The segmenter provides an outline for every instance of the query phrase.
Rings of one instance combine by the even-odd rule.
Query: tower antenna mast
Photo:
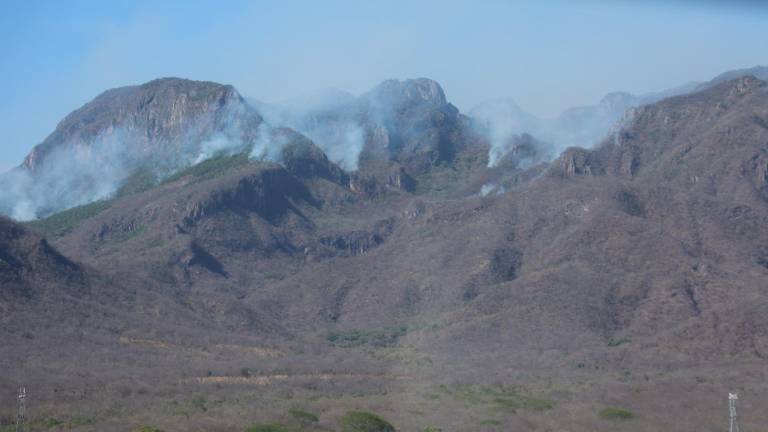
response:
[[[26,387],[20,387],[18,395],[18,409],[16,423],[16,432],[23,432],[25,428],[24,426],[25,418],[25,411],[26,391]]]
[[[737,412],[736,407],[738,399],[738,393],[729,393],[729,399],[730,421],[730,427],[729,432],[740,432],[737,416]]]

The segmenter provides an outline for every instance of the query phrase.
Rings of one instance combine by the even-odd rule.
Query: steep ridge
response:
[[[762,255],[764,248],[765,228],[761,225],[768,215],[761,174],[764,170],[768,130],[761,125],[761,119],[768,115],[768,95],[765,82],[748,77],[720,84],[703,92],[673,98],[637,109],[631,121],[601,147],[590,152],[574,149],[567,151],[554,163],[550,173],[555,178],[580,178],[575,183],[612,183],[603,193],[603,204],[597,191],[591,191],[597,198],[582,201],[574,211],[586,218],[605,217],[598,209],[603,205],[613,206],[627,222],[603,220],[602,229],[593,228],[611,255],[603,257],[606,268],[622,270],[614,277],[622,282],[619,291],[602,294],[616,304],[616,324],[655,338],[661,330],[687,350],[697,350],[697,356],[729,352],[758,353],[765,349],[766,322],[754,314],[764,304]],[[588,253],[590,246],[579,246],[580,255]],[[643,257],[633,265],[630,258],[639,254]],[[563,242],[559,246],[565,250],[575,250]],[[600,262],[590,259],[592,269]],[[633,274],[644,275],[634,280]]]
[[[6,305],[22,298],[32,300],[39,300],[43,297],[64,295],[68,293],[74,295],[86,288],[86,280],[82,270],[79,266],[63,256],[56,250],[43,238],[26,228],[4,217],[0,217],[0,282],[2,286],[0,298]]]
[[[768,80],[768,66],[757,66],[753,67],[728,71],[717,76],[708,82],[701,84],[697,87],[698,90],[702,90],[714,86],[723,82],[732,80],[747,76],[752,76],[764,81]]]

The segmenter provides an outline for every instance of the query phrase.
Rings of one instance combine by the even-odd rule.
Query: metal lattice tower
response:
[[[737,413],[736,407],[738,399],[738,393],[729,393],[729,398],[730,420],[730,432],[741,432],[738,424]]]
[[[16,432],[23,432],[25,428],[25,410],[26,390],[24,386],[19,389],[18,400],[18,409],[16,423]]]

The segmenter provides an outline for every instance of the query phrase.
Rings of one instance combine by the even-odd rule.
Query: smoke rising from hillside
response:
[[[262,122],[254,134],[247,123],[250,107],[229,105],[221,108],[217,116],[217,126],[213,132],[191,121],[192,127],[180,137],[154,143],[155,154],[148,154],[136,150],[145,139],[138,130],[127,131],[120,127],[101,130],[93,137],[86,138],[77,134],[44,155],[34,172],[22,167],[0,175],[0,212],[21,221],[30,220],[73,207],[113,197],[127,178],[139,168],[148,168],[161,180],[187,167],[217,156],[230,155],[247,151],[252,159],[280,162],[281,151],[288,139],[285,135],[273,133],[273,126]],[[358,125],[347,121],[332,123],[316,121],[311,125],[308,120],[302,129],[321,146],[331,160],[348,170],[355,170],[363,145],[363,131]]]
[[[116,191],[123,179],[129,175],[135,158],[127,152],[124,142],[124,135],[120,130],[101,137],[89,147],[59,148],[48,154],[34,174],[26,169],[17,168],[0,176],[0,183],[4,185],[0,190],[0,211],[18,220],[32,220],[40,215],[107,198]]]
[[[365,144],[364,131],[360,125],[352,119],[332,114],[330,110],[338,108],[348,101],[341,101],[337,98],[320,97],[314,97],[304,106],[295,100],[290,106],[272,105],[252,102],[260,113],[270,125],[288,127],[301,133],[309,138],[326,153],[329,159],[346,171],[354,171],[358,169],[359,158]]]
[[[253,159],[279,162],[282,147],[286,144],[287,136],[273,133],[274,128],[285,126],[304,134],[323,150],[330,160],[349,172],[357,170],[360,157],[367,143],[374,157],[397,158],[400,153],[416,152],[439,147],[441,128],[458,116],[456,108],[449,104],[439,84],[427,78],[403,81],[390,80],[357,98],[338,90],[281,106],[252,102],[250,106],[235,92],[228,94],[223,104],[215,105],[195,117],[181,118],[172,132],[153,129],[164,121],[162,116],[149,124],[135,124],[137,117],[129,117],[128,127],[120,124],[99,129],[94,135],[83,136],[76,134],[44,155],[34,174],[24,169],[16,169],[0,177],[5,187],[0,190],[0,211],[20,220],[28,220],[96,200],[111,198],[128,177],[139,168],[152,170],[159,179],[166,178],[179,170],[217,156],[248,152]],[[554,121],[542,121],[524,111],[509,99],[491,101],[470,111],[475,131],[485,136],[489,145],[488,168],[522,169],[553,159],[565,148],[576,143],[583,147],[591,147],[608,134],[610,124],[630,102],[615,96],[596,106],[570,110]]]
[[[284,136],[275,134],[271,126],[263,123],[259,130],[258,136],[254,142],[249,155],[249,159],[274,162],[279,162],[282,148],[287,142]]]
[[[309,138],[323,150],[331,161],[337,164],[342,168],[348,171],[354,171],[358,169],[358,164],[360,155],[363,149],[364,141],[364,135],[363,130],[360,126],[353,122],[347,121],[342,121],[331,124],[324,124],[319,122],[311,127],[298,128],[298,130]]]

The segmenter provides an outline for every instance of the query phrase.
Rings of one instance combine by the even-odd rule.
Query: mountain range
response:
[[[754,429],[768,420],[760,406],[766,404],[768,230],[768,87],[759,68],[725,74],[711,81],[652,96],[609,95],[596,107],[567,111],[556,121],[566,132],[535,133],[549,128],[506,99],[495,100],[465,115],[449,102],[439,83],[428,79],[390,80],[357,97],[336,91],[282,105],[261,104],[244,98],[231,86],[171,78],[108,91],[68,116],[4,181],[3,212],[26,222],[0,217],[0,334],[4,342],[0,363],[0,425],[11,424],[17,386],[29,388],[29,417],[39,429],[132,431],[149,424],[165,430],[245,431],[248,424],[280,422],[285,430],[332,430],[345,410],[374,411],[402,431],[611,430],[708,430],[724,425],[727,392],[739,391],[744,401],[742,425]],[[562,137],[599,129],[606,139],[577,146]]]

